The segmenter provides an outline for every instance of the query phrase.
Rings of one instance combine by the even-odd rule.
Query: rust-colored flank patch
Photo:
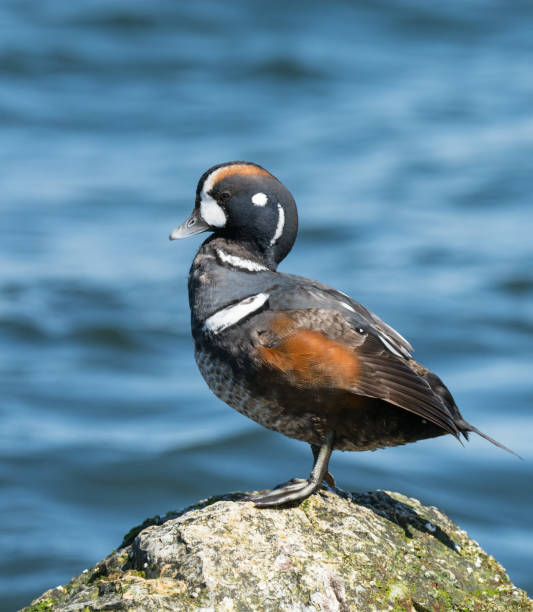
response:
[[[257,174],[275,178],[271,173],[259,167],[252,164],[236,164],[223,167],[215,172],[213,186],[222,180],[237,174],[246,175]]]
[[[283,372],[293,379],[297,384],[309,387],[347,388],[356,386],[359,377],[360,365],[358,357],[352,350],[341,343],[328,338],[320,332],[311,330],[296,330],[286,336],[275,348],[259,347],[259,353],[264,363]]]

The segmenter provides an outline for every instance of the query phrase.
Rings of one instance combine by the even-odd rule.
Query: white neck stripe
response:
[[[285,215],[284,210],[280,203],[278,203],[278,220],[276,230],[274,235],[270,242],[270,246],[273,246],[278,240],[281,236],[283,232],[285,221]]]
[[[268,271],[267,267],[261,264],[248,259],[245,259],[238,256],[228,254],[220,249],[215,249],[217,255],[222,262],[230,265],[234,267],[246,270],[251,272]]]
[[[212,333],[216,334],[236,324],[242,319],[262,307],[269,298],[269,294],[265,293],[260,293],[244,299],[235,304],[222,309],[212,315],[205,320],[204,329]]]

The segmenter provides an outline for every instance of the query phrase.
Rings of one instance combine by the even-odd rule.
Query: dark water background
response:
[[[94,563],[119,544],[123,533],[146,517],[178,508],[214,493],[262,488],[309,471],[311,456],[306,446],[259,427],[212,397],[196,370],[189,334],[186,275],[200,238],[169,244],[167,233],[191,211],[196,180],[209,165],[231,159],[249,159],[264,165],[288,185],[300,206],[301,230],[297,246],[281,269],[318,278],[361,300],[409,338],[419,359],[446,379],[467,419],[522,454],[522,462],[475,437],[464,449],[450,437],[372,453],[334,455],[332,469],[341,487],[354,490],[385,488],[401,491],[445,510],[506,567],[515,583],[533,592],[533,417],[533,39],[531,2],[369,0],[365,2],[131,2],[111,0],[89,2],[6,0],[0,4],[0,384],[0,609],[9,612]]]

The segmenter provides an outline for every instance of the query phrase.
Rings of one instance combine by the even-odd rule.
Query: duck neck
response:
[[[264,250],[254,243],[241,240],[234,240],[230,238],[212,236],[205,241],[203,246],[208,246],[209,249],[214,251],[217,257],[222,263],[236,268],[240,268],[247,271],[276,271],[278,264],[275,260],[273,249],[268,249]]]

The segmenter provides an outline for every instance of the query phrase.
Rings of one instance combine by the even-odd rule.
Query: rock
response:
[[[439,510],[397,493],[379,491],[362,494],[349,494],[336,490],[323,489],[298,506],[280,509],[258,509],[240,493],[211,498],[183,511],[148,520],[127,535],[121,547],[105,559],[64,586],[49,590],[24,610],[28,612],[55,610],[64,612],[105,610],[128,611],[171,611],[194,610],[233,611],[264,610],[345,612],[349,611],[384,610],[423,612],[447,610],[505,612],[533,609],[533,603],[524,592],[511,583],[503,568]]]

